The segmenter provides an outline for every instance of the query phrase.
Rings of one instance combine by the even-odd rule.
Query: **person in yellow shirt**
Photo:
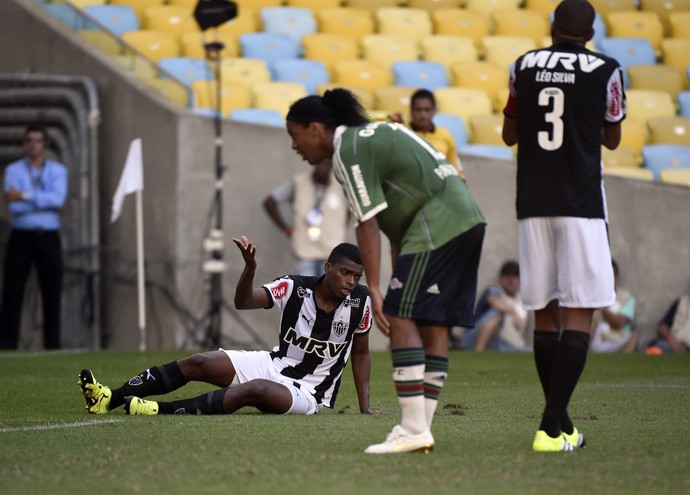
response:
[[[426,89],[418,89],[413,94],[410,101],[410,120],[409,127],[431,144],[435,148],[444,154],[448,159],[457,169],[461,177],[465,179],[464,171],[459,159],[456,144],[452,136],[448,130],[433,123],[433,118],[437,111],[436,101],[432,92]]]

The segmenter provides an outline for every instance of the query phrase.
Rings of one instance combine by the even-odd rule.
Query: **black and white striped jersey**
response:
[[[529,52],[517,59],[510,70],[510,97],[505,110],[506,115],[517,119],[518,146],[517,199],[517,215],[519,219],[542,216],[567,216],[589,218],[606,218],[606,205],[603,187],[601,158],[602,128],[609,124],[617,124],[625,118],[626,104],[621,68],[617,61],[600,53],[595,53],[578,44],[562,43],[550,47]]]
[[[276,307],[281,311],[279,345],[272,350],[271,355],[274,363],[284,376],[291,378],[314,395],[318,402],[327,407],[333,407],[338,391],[342,374],[351,352],[354,335],[368,333],[372,324],[372,312],[371,301],[366,286],[358,285],[351,293],[334,311],[328,313],[318,308],[315,302],[314,293],[319,278],[288,275],[263,286],[273,303],[270,307]]]

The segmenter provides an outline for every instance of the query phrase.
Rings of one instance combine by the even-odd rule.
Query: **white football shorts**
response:
[[[615,288],[607,226],[605,220],[573,217],[534,217],[518,221],[518,232],[521,294],[525,309],[538,310],[545,308],[551,300],[558,300],[560,306],[568,308],[599,308],[611,306],[615,303]]]
[[[302,414],[307,415],[316,414],[322,409],[323,405],[318,403],[310,392],[293,380],[281,374],[274,364],[269,352],[265,351],[226,350],[221,348],[220,350],[226,353],[233,364],[236,374],[230,387],[242,384],[254,379],[264,379],[279,383],[287,388],[292,393],[292,404],[290,408],[285,414]]]

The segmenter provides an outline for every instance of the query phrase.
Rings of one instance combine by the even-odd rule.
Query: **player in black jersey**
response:
[[[319,277],[284,276],[258,288],[252,288],[256,265],[256,248],[245,236],[233,240],[240,250],[245,261],[245,267],[237,283],[234,302],[238,309],[278,308],[281,312],[279,343],[272,351],[227,351],[222,349],[198,354],[160,366],[152,367],[133,377],[118,388],[112,390],[96,381],[90,369],[83,369],[78,382],[86,401],[87,412],[101,415],[123,404],[126,413],[132,415],[177,414],[230,414],[243,407],[252,406],[265,413],[286,414],[316,414],[323,406],[333,408],[344,368],[351,353],[354,381],[361,413],[371,413],[369,398],[370,359],[368,344],[368,335],[372,320],[371,302],[367,288],[359,283],[363,271],[358,248],[350,243],[341,243],[333,249],[325,265],[325,275]],[[222,388],[194,398],[165,402],[157,402],[140,398],[172,392],[191,381],[202,381]]]
[[[568,404],[585,365],[593,313],[595,309],[615,303],[614,284],[607,230],[606,205],[602,179],[601,145],[613,150],[619,143],[626,106],[621,67],[614,59],[590,51],[584,46],[593,36],[594,9],[586,0],[565,0],[556,7],[551,31],[553,43],[552,47],[531,51],[517,59],[511,68],[509,97],[504,113],[503,139],[509,146],[518,143],[517,200],[522,296],[526,309],[535,310],[534,355],[537,370],[546,399],[544,414],[533,444],[534,451],[571,451],[584,445],[584,437],[574,426],[567,412]]]

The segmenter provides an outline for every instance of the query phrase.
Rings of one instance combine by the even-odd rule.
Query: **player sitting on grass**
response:
[[[325,265],[325,275],[319,278],[289,275],[254,289],[253,282],[256,266],[255,247],[245,236],[234,240],[246,263],[237,283],[234,301],[237,309],[278,308],[281,312],[279,331],[279,344],[271,351],[251,351],[219,350],[196,354],[184,359],[148,369],[113,390],[99,383],[89,369],[82,370],[78,382],[86,401],[86,409],[92,414],[103,414],[124,404],[125,413],[133,415],[180,414],[229,414],[247,406],[253,406],[265,413],[286,414],[316,414],[325,406],[333,408],[344,368],[352,352],[354,381],[361,413],[372,413],[369,402],[370,355],[368,345],[368,333],[371,327],[371,302],[367,287],[359,284],[363,269],[358,248],[348,243],[340,244],[333,249]],[[202,381],[222,388],[194,398],[165,402],[144,400],[140,397],[165,394],[178,389],[191,381]]]

